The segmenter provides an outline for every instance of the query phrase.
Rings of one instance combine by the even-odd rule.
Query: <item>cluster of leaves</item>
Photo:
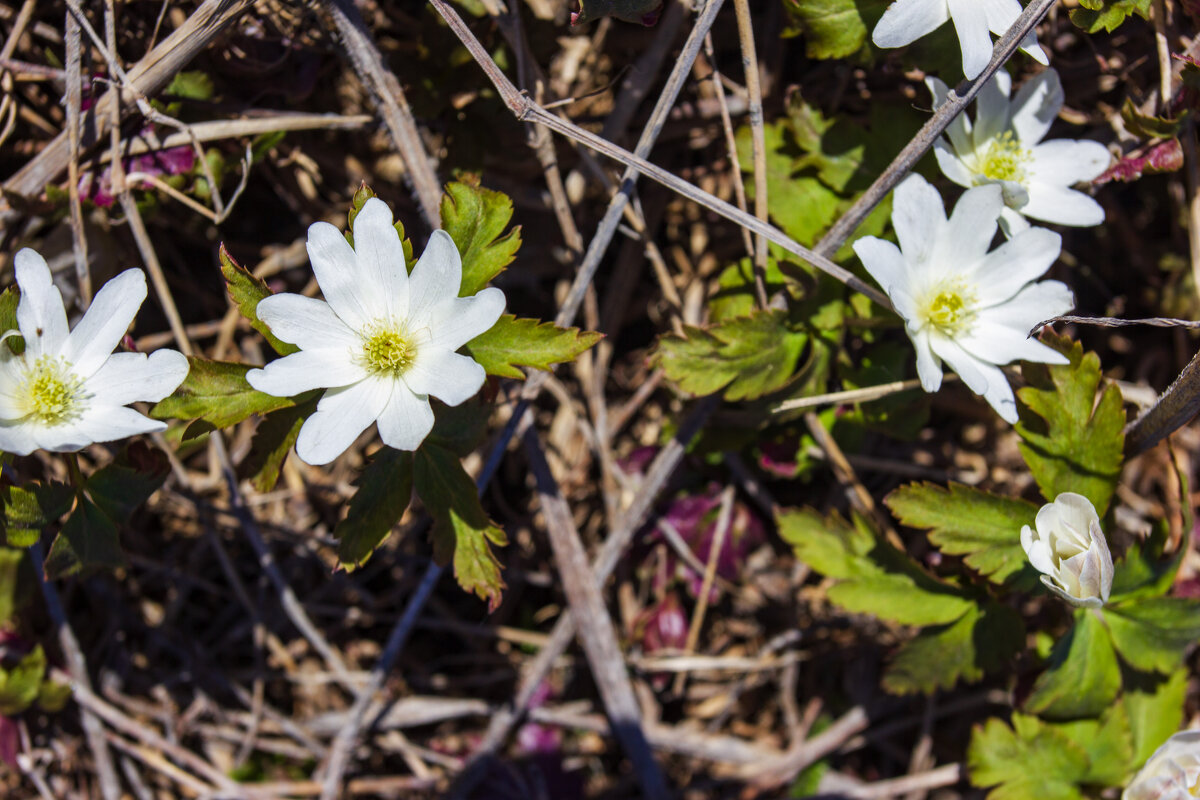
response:
[[[384,449],[374,455],[356,482],[357,490],[334,533],[339,542],[340,566],[351,570],[363,565],[403,516],[414,490],[435,522],[431,535],[436,560],[452,564],[460,586],[497,606],[504,586],[500,564],[491,548],[506,544],[505,534],[488,517],[478,499],[475,485],[460,462],[482,439],[489,410],[486,404],[475,402],[452,408],[437,405],[435,429],[415,454]],[[305,419],[315,411],[321,392],[315,391],[290,398],[277,398],[252,389],[246,380],[248,365],[193,358],[191,372],[182,386],[150,412],[155,418],[191,420],[184,434],[185,441],[237,424],[255,414],[263,416],[252,440],[251,451],[238,469],[261,492],[271,489]],[[460,251],[464,268],[460,296],[473,295],[490,283],[514,258],[521,243],[520,228],[509,228],[513,207],[508,197],[468,181],[448,184],[441,205],[442,223]],[[524,378],[521,367],[544,370],[575,357],[598,341],[600,335],[505,314],[493,328],[468,343],[466,350],[492,377]],[[264,283],[244,269],[222,248],[220,258],[229,293],[241,313],[281,357],[297,348],[276,338],[257,316],[256,306],[271,293]],[[349,225],[373,193],[365,185],[355,194],[348,218]],[[396,224],[410,272],[416,261],[401,223]]]

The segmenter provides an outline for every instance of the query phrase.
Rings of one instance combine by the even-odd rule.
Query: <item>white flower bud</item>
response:
[[[1075,493],[1062,493],[1051,503],[1044,505],[1035,516],[1036,531],[1025,525],[1021,532],[1021,543],[1033,566],[1042,573],[1041,579],[1045,586],[1072,606],[1098,608],[1108,601],[1113,575],[1113,563],[1095,508],[1087,498]]]
[[[1123,792],[1121,800],[1193,800],[1200,792],[1200,730],[1189,730],[1176,733],[1157,749]]]

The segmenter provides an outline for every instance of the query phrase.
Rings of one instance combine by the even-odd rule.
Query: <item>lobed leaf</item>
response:
[[[338,556],[340,566],[348,571],[361,567],[401,519],[411,500],[413,481],[413,453],[383,447],[371,460],[355,482],[357,490],[349,502],[347,516],[338,523],[333,535],[339,541]]]
[[[3,526],[6,544],[13,547],[29,547],[37,541],[47,526],[56,521],[69,510],[74,499],[74,491],[69,485],[52,481],[45,484],[29,483],[25,487],[9,486],[0,487],[0,500],[3,504]]]
[[[1024,705],[1025,710],[1048,719],[1070,719],[1099,716],[1116,698],[1121,686],[1121,673],[1111,638],[1100,618],[1089,610],[1080,609],[1075,612],[1075,623],[1066,636],[1056,642],[1047,668],[1038,678]]]
[[[125,559],[120,546],[118,530],[113,520],[94,503],[83,496],[65,522],[51,545],[44,564],[47,579],[54,579],[93,568],[110,569],[124,566]]]
[[[989,800],[1083,800],[1077,785],[1087,775],[1091,766],[1087,753],[1064,733],[1032,716],[1014,713],[1011,728],[1001,720],[993,718],[974,729],[968,749],[967,760],[971,783],[980,788],[995,787],[988,795]]]
[[[1148,19],[1152,0],[1079,0],[1079,8],[1070,10],[1070,19],[1077,26],[1089,33],[1096,33],[1100,31],[1112,32],[1123,23],[1132,14],[1136,14],[1144,19]]]
[[[1127,671],[1125,679],[1124,703],[1127,709],[1132,734],[1133,748],[1130,765],[1134,768],[1140,767],[1164,741],[1178,730],[1183,721],[1188,679],[1188,670],[1182,666],[1165,677],[1152,673]]]
[[[263,414],[302,403],[313,393],[306,393],[295,398],[279,398],[255,390],[247,383],[245,375],[252,367],[242,364],[189,357],[190,369],[187,377],[172,395],[159,402],[150,410],[150,417],[157,419],[200,419],[219,429],[232,426],[255,414]]]
[[[42,647],[37,645],[10,668],[0,667],[0,716],[14,716],[28,709],[37,699],[47,667],[47,661]]]
[[[1118,700],[1091,718],[1055,724],[1054,728],[1082,748],[1088,757],[1089,767],[1079,782],[1094,786],[1120,786],[1125,784],[1130,775],[1134,746],[1129,717],[1124,703]]]
[[[970,682],[978,681],[988,672],[996,670],[1020,650],[1024,643],[1024,627],[1019,615],[1010,608],[992,603],[981,606],[973,605],[958,619],[947,624],[926,628],[899,649],[884,674],[883,687],[894,694],[932,693],[940,689],[952,689],[959,680]]]
[[[785,0],[784,7],[805,39],[805,51],[808,58],[819,59],[844,58],[858,52],[866,42],[867,28],[859,8],[859,0]]]
[[[273,294],[262,280],[256,277],[234,260],[222,243],[219,249],[219,258],[228,293],[241,314],[267,341],[275,352],[282,356],[297,352],[300,348],[290,343],[284,342],[273,335],[269,327],[257,316],[257,306],[260,301]]]
[[[1135,669],[1149,672],[1172,673],[1179,667],[1187,649],[1200,638],[1200,601],[1188,598],[1158,597],[1139,601],[1106,606],[1102,611],[1104,621],[1110,631],[1114,645],[1123,659]]]
[[[490,329],[467,344],[466,349],[488,374],[509,378],[523,379],[525,375],[518,367],[522,366],[548,371],[556,364],[573,360],[600,340],[604,336],[597,332],[582,331],[577,328],[561,328],[551,323],[506,314]]]
[[[268,492],[276,485],[284,462],[299,435],[300,429],[307,417],[315,412],[318,399],[315,395],[296,405],[267,413],[257,427],[251,440],[250,451],[238,465],[238,477],[249,480],[259,492]]]
[[[463,278],[459,296],[473,296],[499,274],[514,258],[521,244],[520,226],[503,233],[512,218],[513,210],[511,199],[503,193],[481,188],[477,179],[460,181],[447,184],[441,203],[442,225],[454,241],[462,257]]]

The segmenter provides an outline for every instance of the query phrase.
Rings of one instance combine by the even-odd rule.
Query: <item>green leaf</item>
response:
[[[765,141],[767,189],[770,215],[787,234],[802,245],[811,246],[835,219],[840,198],[837,194],[812,175],[799,175],[796,162],[801,154],[790,140],[787,120],[764,127]],[[743,171],[751,172],[754,164],[750,128],[744,127],[738,131],[736,142],[738,155]],[[752,177],[747,179],[747,193],[753,199],[754,182]]]
[[[852,612],[869,614],[902,624],[921,625],[950,623],[975,608],[975,604],[956,588],[939,582],[921,572],[907,557],[879,540],[860,519],[858,525],[851,525],[835,513],[824,519],[812,510],[780,512],[777,521],[781,537],[793,547],[797,558],[821,573],[841,580],[828,591],[832,601]]]
[[[778,310],[755,312],[752,316],[730,320],[704,329],[685,325],[685,336],[668,335],[661,338],[654,358],[669,378],[678,383],[682,390],[695,395],[708,395],[723,389],[726,399],[733,401],[754,399],[781,388],[792,376],[808,338],[805,332],[791,330],[786,324],[787,312]]]
[[[347,217],[348,230],[345,234],[346,239],[353,247],[354,241],[352,232],[354,221],[368,200],[377,196],[375,192],[363,181],[353,195],[351,205]],[[411,273],[412,269],[416,262],[413,252],[413,248],[411,240],[407,238],[405,228],[402,222],[396,221],[393,225],[401,242],[407,270]]]
[[[573,360],[600,340],[604,336],[596,332],[584,332],[577,328],[561,328],[551,323],[506,314],[489,330],[469,342],[466,346],[468,353],[491,375],[509,378],[523,379],[526,375],[517,367],[524,366],[547,371],[555,364]]]
[[[757,309],[757,305],[753,261],[749,258],[745,258],[721,271],[717,281],[718,291],[709,298],[708,305],[709,317],[712,322],[721,322],[735,318],[749,316]],[[768,257],[765,272],[767,294],[769,298],[784,289],[787,284],[778,262],[774,257]]]
[[[161,486],[170,470],[170,465],[164,454],[141,443],[134,443],[129,446],[119,459],[98,470],[88,477],[84,485],[87,495],[110,519],[117,523],[127,522],[135,511]]]
[[[295,398],[279,398],[254,390],[247,382],[245,376],[252,367],[242,364],[189,357],[190,369],[188,376],[172,395],[161,401],[150,410],[150,417],[157,419],[201,419],[218,429],[230,427],[255,414],[263,414],[302,403],[312,393],[306,393]]]
[[[23,596],[27,594],[28,588],[22,574],[27,562],[27,550],[4,547],[0,549],[0,625],[9,626],[18,610],[23,603]]]
[[[16,315],[16,310],[19,303],[19,295],[12,286],[0,293],[0,333],[19,330]],[[23,343],[21,349],[13,352],[23,352]]]
[[[214,95],[214,87],[212,79],[205,73],[201,71],[183,71],[177,73],[163,92],[166,95],[186,99],[206,101],[211,100]]]
[[[27,710],[37,699],[47,666],[45,655],[40,645],[37,645],[16,664],[7,669],[0,667],[0,715],[14,716]]]
[[[447,184],[441,203],[442,225],[456,243],[463,261],[463,281],[459,295],[464,297],[476,294],[501,272],[513,259],[521,244],[520,226],[504,233],[512,217],[513,207],[510,198],[502,193],[482,188],[477,179],[472,182],[455,182]]]
[[[1019,443],[1020,450],[1045,499],[1052,502],[1062,492],[1077,492],[1091,500],[1100,516],[1104,516],[1116,486],[1123,461],[1125,415],[1119,390],[1114,384],[1104,388],[1097,403],[1096,394],[1102,380],[1099,358],[1095,353],[1084,353],[1081,345],[1064,338],[1048,336],[1045,342],[1066,354],[1071,363],[1064,365],[1024,364],[1023,371],[1029,385],[1016,392],[1024,404],[1016,428],[1023,441]]]
[[[1002,583],[1026,566],[1027,559],[1020,543],[1020,528],[1034,522],[1038,506],[1023,500],[1005,497],[953,482],[946,489],[926,482],[906,484],[888,495],[884,502],[901,523],[909,527],[929,530],[929,540],[944,553],[964,557],[965,562],[995,583]]]
[[[1200,637],[1200,601],[1186,598],[1160,597],[1140,601],[1107,606],[1101,610],[1117,650],[1124,660],[1137,670],[1170,673],[1179,668],[1186,650]]]
[[[1157,674],[1126,670],[1124,702],[1128,712],[1133,741],[1133,752],[1130,766],[1135,768],[1141,766],[1163,742],[1178,730],[1183,721],[1188,679],[1188,670],[1182,666],[1165,678]]]
[[[55,579],[84,570],[109,568],[113,569],[124,566],[125,560],[120,546],[118,530],[115,523],[94,503],[84,497],[77,505],[54,540],[47,555],[44,567],[47,579]]]
[[[411,499],[413,483],[413,453],[385,447],[376,453],[355,482],[357,489],[349,503],[347,516],[336,525],[334,536],[339,541],[338,554],[340,566],[350,572],[362,566],[400,520]]]
[[[259,492],[267,492],[274,488],[287,455],[294,445],[304,421],[315,412],[318,400],[315,395],[304,402],[299,402],[296,406],[280,409],[266,414],[256,429],[252,438],[250,451],[238,466],[238,478],[249,479]]]
[[[1085,751],[1089,761],[1089,768],[1079,781],[1090,785],[1109,786],[1119,786],[1124,784],[1129,776],[1134,747],[1129,717],[1124,704],[1119,700],[1106,708],[1096,719],[1083,719],[1071,722],[1055,724],[1054,728],[1063,734]]]
[[[867,29],[859,10],[856,0],[785,0],[784,6],[789,15],[802,31],[805,38],[807,57],[815,59],[843,58],[853,54],[862,48],[866,40]]]
[[[475,485],[463,468],[458,456],[444,447],[427,442],[415,453],[414,480],[417,493],[434,520],[432,536],[435,558],[441,565],[453,561],[455,575],[461,587],[487,601],[491,612],[499,606],[505,586],[501,576],[501,565],[493,553],[490,545],[504,546],[508,543],[503,530],[492,523],[480,504]]]
[[[1187,117],[1186,113],[1176,118],[1169,118],[1142,113],[1138,107],[1131,98],[1127,98],[1121,110],[1121,116],[1128,130],[1134,135],[1147,139],[1174,139],[1180,134]]]
[[[300,351],[297,346],[283,341],[274,336],[269,327],[257,316],[257,304],[273,294],[264,282],[250,273],[232,258],[222,242],[218,252],[222,275],[225,280],[228,293],[241,314],[267,341],[275,352],[282,356]]]
[[[930,693],[941,689],[952,689],[959,680],[970,682],[978,681],[988,672],[996,670],[1020,650],[1024,642],[1024,627],[1019,615],[1010,608],[989,602],[981,608],[973,605],[959,619],[947,624],[927,628],[901,647],[888,667],[883,679],[884,689],[895,694]]]
[[[1079,0],[1080,8],[1070,10],[1071,21],[1077,26],[1089,33],[1096,33],[1100,31],[1112,32],[1124,22],[1130,15],[1135,13],[1144,19],[1148,19],[1152,0]]]
[[[71,684],[63,683],[48,678],[42,682],[38,692],[37,703],[39,708],[46,712],[55,713],[63,709],[70,698],[73,690]]]
[[[1085,751],[1062,732],[1032,716],[1014,713],[1011,728],[999,719],[989,719],[985,725],[975,727],[968,750],[967,759],[971,783],[980,788],[996,786],[988,795],[989,800],[1082,800],[1077,784],[1089,773],[1090,761]]]
[[[467,457],[478,447],[486,433],[491,406],[477,397],[453,407],[441,406],[436,409],[434,427],[425,441],[449,450],[462,458]]]
[[[627,22],[649,26],[656,22],[664,0],[580,0],[578,12],[572,15],[572,28],[608,16]]]
[[[1132,600],[1165,595],[1172,587],[1183,556],[1188,549],[1186,541],[1168,558],[1162,558],[1162,552],[1168,536],[1168,530],[1165,522],[1156,527],[1147,539],[1131,545],[1123,557],[1115,562],[1110,603],[1123,603]]]
[[[1097,716],[1110,706],[1121,688],[1121,672],[1109,633],[1097,615],[1086,609],[1078,609],[1075,614],[1075,624],[1067,634],[1055,643],[1047,669],[1038,678],[1024,705],[1025,710],[1048,719],[1072,719]]]
[[[56,521],[69,510],[74,499],[74,493],[71,487],[54,481],[46,484],[29,483],[26,487],[6,486],[0,487],[0,500],[3,504],[3,520],[6,543],[13,547],[29,547],[37,541],[47,526]]]

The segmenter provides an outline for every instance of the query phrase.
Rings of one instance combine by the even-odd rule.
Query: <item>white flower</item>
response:
[[[1122,794],[1122,800],[1191,800],[1200,795],[1200,730],[1189,730],[1176,733],[1155,751]]]
[[[1108,150],[1096,141],[1059,139],[1041,143],[1063,105],[1064,95],[1057,71],[1047,70],[1026,83],[1010,103],[1011,77],[1002,70],[978,93],[974,123],[961,113],[946,130],[950,141],[939,139],[935,144],[935,155],[944,175],[964,188],[998,182],[1003,187],[1006,204],[1001,222],[1010,235],[1029,226],[1024,217],[1069,226],[1094,226],[1104,222],[1104,210],[1094,199],[1070,186],[1093,180],[1107,169],[1111,160]],[[947,102],[948,86],[936,78],[926,79],[937,108]]]
[[[939,192],[919,175],[911,175],[895,191],[892,221],[900,246],[874,237],[862,237],[852,246],[866,268],[892,300],[916,349],[918,375],[926,392],[937,391],[942,381],[942,360],[951,366],[974,393],[982,395],[1007,422],[1018,420],[1013,392],[999,366],[1018,360],[1056,364],[1068,363],[1062,354],[1027,336],[1032,325],[1072,309],[1074,301],[1069,288],[1057,281],[1032,282],[1049,268],[1060,252],[1061,236],[1041,228],[1026,230],[989,253],[1003,202],[999,186],[983,186],[966,191],[947,220]]]
[[[886,10],[873,31],[872,41],[881,48],[892,48],[904,46],[932,32],[943,25],[947,20],[952,19],[960,42],[964,75],[971,80],[981,73],[991,59],[993,48],[990,32],[1002,35],[1011,27],[1021,13],[1020,0],[896,0]],[[1049,63],[1046,54],[1038,44],[1034,33],[1030,32],[1021,42],[1021,49],[1043,65]]]
[[[1113,576],[1113,562],[1095,508],[1087,498],[1079,494],[1067,492],[1059,494],[1052,503],[1045,504],[1038,512],[1035,521],[1036,531],[1025,525],[1021,531],[1021,543],[1032,565],[1042,574],[1041,580],[1045,586],[1072,606],[1096,608],[1103,606],[1109,598]]]
[[[291,396],[314,389],[327,388],[315,413],[304,422],[295,445],[298,456],[308,464],[327,464],[348,448],[362,431],[375,422],[384,443],[399,450],[417,450],[435,422],[429,396],[454,407],[475,395],[486,380],[484,369],[472,359],[455,351],[492,327],[503,312],[506,298],[498,288],[487,288],[470,297],[458,297],[462,279],[461,257],[448,233],[436,230],[410,276],[406,268],[403,249],[387,205],[374,197],[367,201],[353,222],[354,248],[334,225],[320,221],[309,228],[307,250],[325,301],[284,292],[264,299],[257,306],[257,315],[279,339],[297,345],[301,350],[246,374],[254,389],[276,396]]]
[[[14,258],[16,280],[21,292],[16,315],[19,330],[5,332],[0,341],[20,334],[26,345],[21,355],[14,355],[7,343],[0,343],[0,450],[24,456],[38,449],[60,452],[77,451],[90,444],[165,430],[165,423],[150,419],[125,405],[139,401],[159,401],[171,393],[185,379],[190,367],[182,353],[161,349],[150,355],[129,352],[113,353],[148,293],[143,271],[131,268],[105,283],[74,330],[70,330],[61,294],[53,282],[46,261],[35,251],[25,247]]]

